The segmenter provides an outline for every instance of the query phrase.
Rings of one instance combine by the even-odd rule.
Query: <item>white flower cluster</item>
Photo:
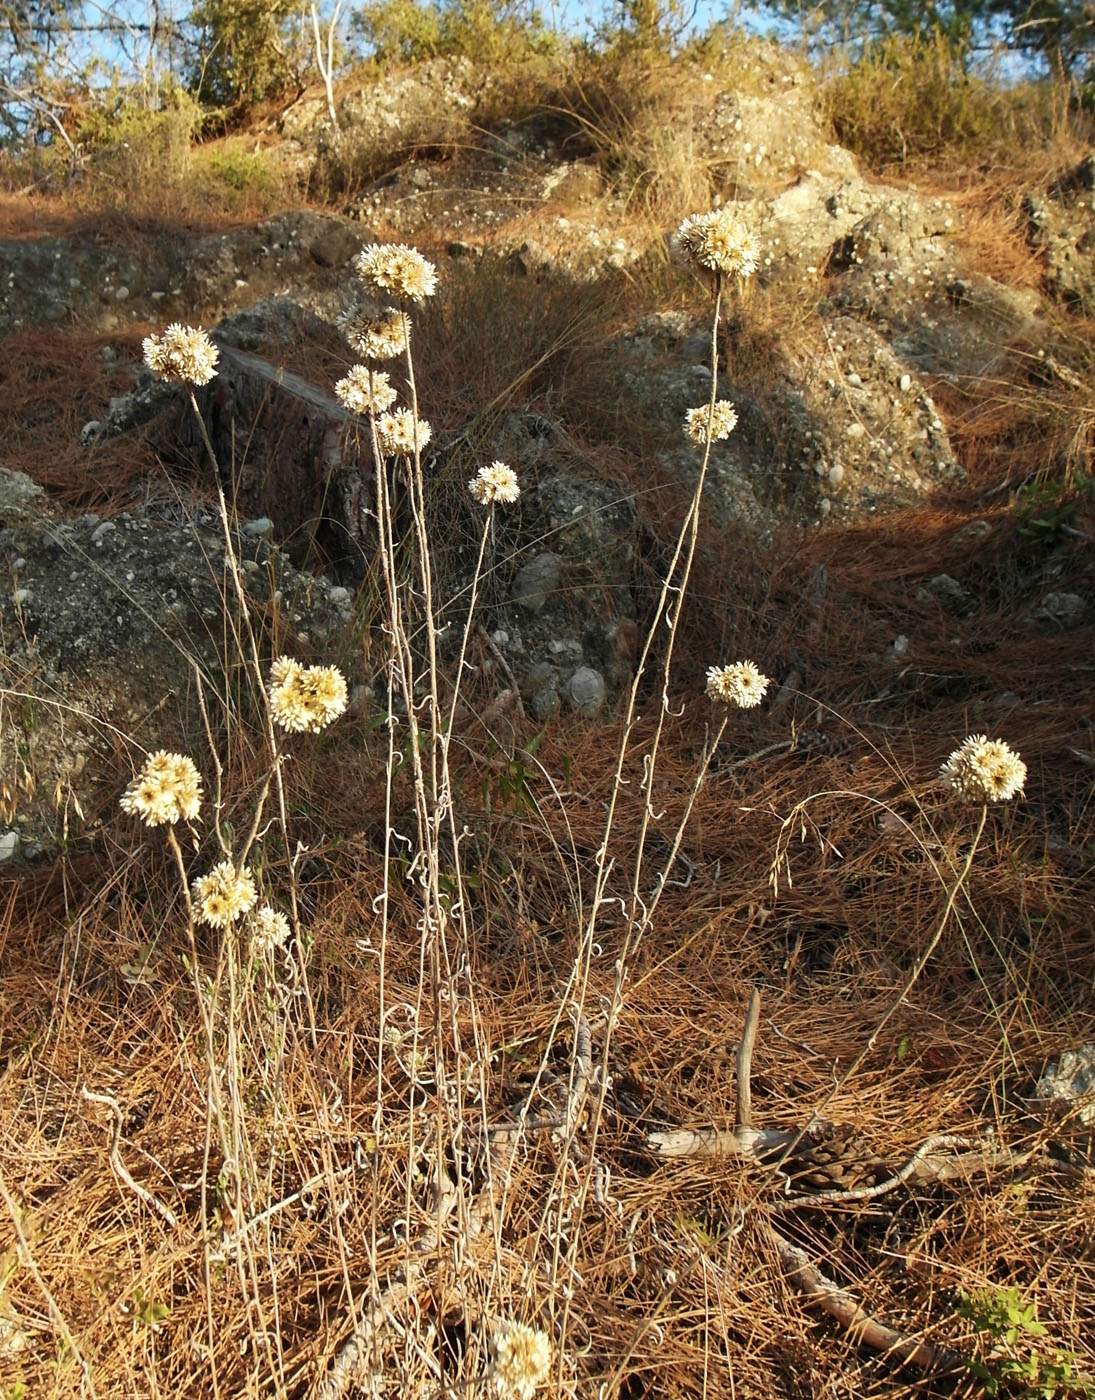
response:
[[[488,466],[480,468],[476,476],[468,482],[469,491],[475,500],[482,505],[505,504],[512,504],[519,498],[520,488],[517,476],[513,469],[504,462],[494,461]]]
[[[245,865],[238,869],[231,861],[221,861],[207,874],[194,881],[192,892],[198,920],[213,927],[225,928],[251,909],[257,901],[257,892],[251,872]]]
[[[432,435],[430,424],[425,420],[417,419],[411,409],[403,408],[391,413],[385,413],[377,420],[376,427],[380,447],[385,456],[413,456],[427,445]]]
[[[268,693],[271,714],[275,723],[289,732],[313,731],[319,732],[345,711],[347,704],[347,684],[340,671],[332,666],[306,666],[284,655],[271,664]]]
[[[338,324],[349,344],[365,361],[385,361],[405,353],[409,340],[410,320],[400,309],[391,309],[375,314],[353,307],[338,318]]]
[[[418,302],[435,293],[437,281],[435,266],[414,249],[405,245],[389,244],[374,244],[364,249],[357,257],[355,266],[361,280],[379,291],[392,293],[402,299]]]
[[[397,394],[386,373],[376,371],[365,365],[359,364],[353,366],[345,377],[335,383],[335,395],[350,412],[360,414],[382,414],[396,402]]]
[[[718,703],[745,708],[753,708],[760,704],[770,684],[770,679],[763,675],[752,661],[743,661],[726,665],[710,667],[707,672],[706,687],[707,696]]]
[[[251,935],[252,945],[256,951],[263,954],[275,951],[285,946],[290,937],[290,928],[285,915],[267,905],[262,907],[251,916]]]
[[[705,405],[689,410],[685,417],[685,433],[693,441],[700,445],[727,438],[739,421],[733,404],[726,400],[718,400],[713,407]]]
[[[1026,766],[1004,741],[990,740],[982,734],[969,736],[946,760],[940,770],[940,779],[965,800],[982,803],[1003,802],[1022,792],[1027,774]]]
[[[746,278],[756,270],[759,257],[759,245],[755,235],[746,223],[725,207],[686,218],[678,230],[677,239],[680,247],[696,266],[705,271]]]
[[[162,380],[191,384],[199,386],[206,384],[214,377],[220,351],[203,330],[175,323],[168,326],[162,335],[149,336],[143,340],[143,352],[145,363],[151,372]]]
[[[140,772],[128,786],[120,801],[123,811],[140,817],[148,826],[176,823],[181,820],[192,821],[198,816],[202,797],[200,776],[192,760],[184,755],[161,750],[150,754]]]

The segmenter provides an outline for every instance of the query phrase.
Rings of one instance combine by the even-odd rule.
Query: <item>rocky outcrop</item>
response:
[[[348,355],[335,329],[354,255],[381,227],[386,237],[444,236],[448,256],[489,272],[495,293],[506,277],[550,278],[563,293],[662,254],[659,233],[622,220],[627,195],[589,141],[553,113],[495,123],[463,163],[436,159],[439,143],[469,129],[494,81],[469,64],[438,61],[343,93],[336,141],[322,100],[300,102],[284,116],[284,135],[314,171],[361,177],[343,215],[301,209],[207,237],[164,236],[122,248],[99,232],[0,243],[5,288],[0,333],[36,328],[110,331],[131,322],[217,321],[223,371],[200,398],[230,497],[251,524],[236,531],[257,618],[275,618],[294,648],[334,654],[371,555],[373,465],[329,386],[285,372],[289,345],[337,362]],[[849,154],[830,144],[809,73],[775,46],[746,45],[731,86],[693,67],[647,116],[649,141],[674,143],[699,189],[715,188],[759,234],[761,294],[794,312],[794,335],[772,334],[760,366],[744,363],[733,338],[750,326],[748,301],[732,310],[716,387],[739,411],[737,431],[713,449],[705,503],[710,518],[766,541],[779,529],[858,521],[920,502],[963,475],[931,391],[933,377],[985,375],[1015,338],[1035,361],[1042,335],[1039,294],[1008,290],[971,265],[962,249],[960,212],[949,202],[864,179]],[[109,518],[59,518],[29,476],[14,472],[0,481],[0,552],[13,583],[0,602],[9,695],[0,718],[0,855],[30,849],[116,796],[122,742],[153,746],[179,732],[197,668],[215,694],[240,661],[223,650],[226,598],[220,523],[200,506],[152,505]],[[537,722],[561,710],[593,715],[626,686],[643,622],[636,579],[658,547],[632,494],[608,484],[560,421],[518,403],[488,427],[435,423],[428,464],[444,646],[461,631],[482,516],[466,497],[466,478],[493,456],[511,462],[523,481],[520,502],[495,514],[480,597],[483,643]],[[658,481],[688,496],[700,456],[681,431],[683,415],[709,396],[708,329],[701,314],[677,309],[647,315],[616,338],[620,423],[641,416],[657,439]],[[1027,202],[1031,242],[1044,253],[1048,288],[1070,304],[1090,310],[1095,291],[1095,159]],[[139,372],[136,390],[109,402],[80,435],[88,448],[155,420],[161,454],[206,467],[205,449],[179,393]],[[1055,634],[1085,625],[1090,601],[1046,582],[1021,625]],[[921,599],[961,619],[977,601],[964,580],[938,573]]]
[[[1047,288],[1064,302],[1089,315],[1095,310],[1095,152],[1091,152],[1074,168],[1045,192],[1028,194],[1025,204],[1032,246],[1044,254]]]
[[[0,302],[0,335],[32,329],[84,330],[108,333],[132,322],[215,319],[292,286],[298,298],[333,308],[350,259],[371,236],[365,228],[338,215],[299,210],[271,218],[253,226],[193,240],[166,227],[160,235],[124,247],[91,229],[63,237],[0,240],[0,264],[6,292]]]
[[[219,520],[205,507],[169,501],[103,520],[93,514],[65,520],[45,510],[16,478],[0,480],[0,560],[12,586],[0,594],[0,634],[3,638],[5,694],[0,712],[0,853],[29,855],[74,830],[94,828],[104,807],[112,807],[124,775],[142,750],[178,746],[180,734],[200,734],[197,700],[199,679],[215,718],[226,686],[245,695],[249,683],[232,634],[238,607],[225,567],[225,543]],[[352,602],[349,591],[295,570],[270,540],[268,520],[245,524],[234,534],[251,611],[261,637],[277,634],[279,646],[298,654],[334,655],[345,636]]]

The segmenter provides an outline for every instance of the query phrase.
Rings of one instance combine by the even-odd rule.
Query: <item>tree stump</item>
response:
[[[244,518],[268,517],[273,523],[275,538],[298,566],[326,565],[348,586],[360,582],[376,547],[372,450],[359,421],[331,396],[299,376],[253,354],[221,344],[216,378],[197,392],[197,402],[216,455],[216,463],[230,508]],[[188,403],[184,400],[177,434],[181,452],[202,463],[208,455]]]

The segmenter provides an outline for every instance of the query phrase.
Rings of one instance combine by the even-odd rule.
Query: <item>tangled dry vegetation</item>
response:
[[[1095,524],[1077,481],[1090,471],[1091,382],[1035,382],[1022,345],[994,385],[933,386],[969,474],[964,486],[896,519],[757,544],[718,530],[652,476],[639,431],[621,452],[618,423],[598,394],[600,350],[585,292],[541,323],[544,344],[524,344],[512,303],[475,305],[461,288],[460,315],[423,316],[426,363],[417,389],[435,420],[461,392],[490,405],[513,387],[509,363],[561,365],[555,399],[608,475],[643,491],[666,557],[649,565],[650,652],[614,717],[533,725],[509,696],[487,635],[471,625],[461,668],[432,656],[423,481],[412,446],[399,469],[419,524],[377,570],[351,655],[395,658],[346,714],[321,732],[275,733],[268,669],[276,639],[227,593],[227,694],[205,694],[180,742],[203,773],[203,824],[143,828],[138,798],[96,838],[5,881],[0,939],[0,1396],[57,1397],[561,1395],[614,1397],[1091,1394],[1095,1369],[1095,1167],[1083,1107],[1047,1109],[1034,1090],[1047,1063],[1093,1038],[1095,839],[1090,653],[1076,637],[1026,632],[1018,619],[1048,569],[1060,590],[1085,575]],[[25,467],[31,445],[52,444],[37,479],[85,510],[123,499],[152,466],[138,435],[110,479],[89,483],[73,444],[90,399],[110,393],[96,341],[23,336],[10,352],[2,464]],[[947,754],[974,732],[1003,737],[1027,765],[1023,797],[987,807],[958,803],[938,778]],[[188,883],[224,856],[243,863],[291,931],[249,940],[244,918],[203,922]],[[709,666],[750,656],[775,680],[760,708],[721,709],[703,694]],[[918,585],[943,570],[977,582],[975,610],[957,625]],[[1061,333],[1090,365],[1091,327],[1073,316]],[[698,302],[707,293],[657,270],[650,286]]]

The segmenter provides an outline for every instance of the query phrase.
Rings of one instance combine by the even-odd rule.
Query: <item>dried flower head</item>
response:
[[[391,244],[374,244],[364,249],[356,259],[355,266],[359,276],[365,283],[379,290],[392,293],[407,300],[418,302],[435,293],[437,280],[435,267],[416,250],[405,245]]]
[[[490,465],[480,468],[475,478],[471,479],[468,484],[469,490],[476,501],[484,505],[491,505],[495,503],[511,504],[517,500],[520,494],[520,488],[517,476],[513,469],[505,463],[497,460]]]
[[[352,367],[346,376],[335,383],[335,393],[340,402],[351,412],[359,414],[381,414],[391,407],[397,397],[396,391],[391,385],[387,374],[360,364]]]
[[[268,690],[271,714],[275,723],[290,732],[312,731],[319,732],[345,711],[347,704],[347,687],[345,679],[337,668],[330,666],[304,666],[289,657],[280,657],[272,663]]]
[[[392,413],[386,413],[376,421],[377,433],[381,450],[387,456],[412,456],[426,446],[433,434],[428,421],[417,419],[410,409],[400,409]]]
[[[727,438],[739,420],[733,404],[726,400],[718,400],[712,410],[710,405],[705,405],[686,411],[684,428],[686,435],[697,444],[704,445],[708,440],[715,441]]]
[[[340,316],[337,323],[352,348],[366,361],[382,361],[405,353],[408,343],[411,320],[397,308],[376,315],[357,307],[352,307]]]
[[[225,928],[252,908],[257,901],[257,892],[249,869],[245,865],[238,869],[229,861],[223,861],[193,883],[192,892],[198,920],[213,927]]]
[[[680,226],[677,237],[680,246],[687,256],[702,270],[747,278],[757,269],[760,248],[751,228],[726,208],[688,217]]]
[[[989,740],[984,734],[969,736],[948,758],[940,770],[940,779],[966,800],[979,803],[1004,802],[1023,790],[1027,771],[1025,764],[1002,740]]]
[[[200,776],[192,760],[184,755],[161,750],[149,755],[140,772],[128,786],[120,800],[121,808],[128,813],[138,815],[148,827],[197,818],[202,797]]]
[[[504,1320],[495,1325],[491,1338],[493,1357],[491,1374],[495,1391],[502,1397],[513,1397],[517,1400],[530,1400],[537,1386],[546,1379],[552,1363],[552,1346],[547,1334],[526,1324],[511,1320]]]
[[[199,385],[207,384],[215,375],[219,352],[217,347],[203,330],[175,323],[168,326],[161,336],[153,335],[143,339],[144,360],[147,366],[158,378],[169,381]]]
[[[283,947],[290,939],[290,928],[285,915],[269,906],[263,906],[252,915],[252,944],[255,950],[261,953],[273,952]]]
[[[763,675],[752,661],[743,661],[722,666],[712,666],[707,670],[706,693],[709,698],[719,703],[745,708],[753,708],[761,702],[770,684],[770,679]]]

